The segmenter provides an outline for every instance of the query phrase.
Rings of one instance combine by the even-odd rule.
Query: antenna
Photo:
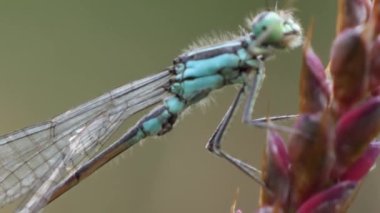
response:
[[[277,12],[278,8],[278,0],[276,0],[275,4],[275,8],[274,11]]]
[[[273,5],[269,3],[274,2],[274,7],[274,11],[277,11],[278,9],[279,0],[269,1],[271,0],[266,0],[265,2],[265,6],[266,10],[270,11],[273,10],[273,7],[270,5]]]

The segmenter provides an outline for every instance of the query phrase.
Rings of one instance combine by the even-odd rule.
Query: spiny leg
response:
[[[265,76],[265,67],[263,62],[259,61],[259,68],[252,82],[248,82],[245,86],[246,91],[248,92],[246,103],[244,107],[242,119],[243,123],[255,126],[259,128],[270,128],[284,132],[293,133],[297,130],[283,126],[275,125],[267,121],[285,120],[297,117],[299,115],[286,115],[270,117],[265,118],[253,119],[252,116],[254,109],[255,104]]]
[[[260,178],[261,174],[259,170],[245,162],[238,159],[232,156],[223,150],[221,146],[223,134],[228,126],[234,112],[237,108],[239,102],[241,98],[244,93],[244,88],[241,88],[238,93],[228,110],[219,124],[211,137],[208,142],[206,146],[207,149],[218,156],[223,158],[234,165],[240,170],[252,178],[261,185],[265,187],[264,181],[263,183]],[[297,115],[287,115],[283,116],[277,116],[265,118],[261,118],[257,119],[257,122],[266,122],[269,120],[278,120],[289,119],[294,117]]]
[[[244,92],[244,88],[241,88],[221,121],[218,125],[216,129],[206,145],[206,149],[220,157],[225,159],[234,165],[249,176],[251,177],[261,185],[265,184],[260,180],[260,171],[246,163],[240,160],[233,157],[221,149],[221,143],[223,135],[233,115]]]
[[[225,131],[228,126],[233,115],[236,110],[241,99],[246,90],[248,90],[248,97],[244,112],[249,114],[253,112],[253,108],[260,88],[265,76],[263,71],[265,71],[261,63],[258,71],[254,77],[251,84],[245,84],[239,91],[226,113],[209,140],[206,146],[207,149],[218,156],[223,158],[234,165],[240,170],[252,178],[266,189],[265,184],[260,178],[261,172],[254,167],[232,156],[226,152],[221,148],[222,138]],[[298,116],[296,115],[284,115],[282,116],[277,116],[264,118],[254,119],[249,118],[249,123],[260,124],[254,126],[263,127],[272,127],[267,123],[270,121],[290,119]],[[243,116],[243,122],[247,118]]]
[[[211,137],[207,143],[206,148],[211,152],[222,158],[226,159],[227,161],[231,163],[243,172],[252,178],[261,185],[265,187],[265,183],[260,179],[261,172],[257,169],[246,163],[232,156],[226,152],[222,150],[221,144],[223,135],[230,122],[233,115],[236,110],[239,103],[247,87],[256,91],[248,94],[258,97],[256,93],[260,88],[261,82],[264,78],[264,69],[259,69],[254,77],[251,85],[244,84],[242,88],[241,88],[221,121],[218,125],[216,129]]]
[[[288,115],[284,115],[274,116],[267,117],[255,118],[254,121],[258,123],[267,123],[269,121],[275,121],[288,120],[297,118],[300,115],[296,114],[292,114]]]

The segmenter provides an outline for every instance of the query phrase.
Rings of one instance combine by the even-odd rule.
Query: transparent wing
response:
[[[168,95],[165,90],[165,87],[169,82],[171,75],[168,70],[131,83],[115,89],[101,96],[81,105],[58,116],[47,122],[16,131],[6,135],[0,136],[0,206],[10,202],[31,191],[39,185],[41,181],[51,176],[56,166],[61,164],[62,158],[64,160],[65,173],[60,172],[58,177],[53,178],[58,182],[77,167],[99,151],[105,144],[106,139],[118,128],[125,119],[139,111],[159,102]]]

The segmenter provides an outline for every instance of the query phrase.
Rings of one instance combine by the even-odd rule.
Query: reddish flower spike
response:
[[[289,194],[290,188],[290,179],[289,175],[290,163],[288,154],[286,146],[283,139],[278,134],[273,131],[269,130],[267,138],[267,147],[265,155],[265,162],[263,170],[263,180],[266,184],[266,188],[270,190],[269,194],[267,190],[263,189],[262,194],[261,205],[272,205],[276,203],[285,204],[287,200]]]
[[[372,4],[370,0],[339,0],[339,8],[337,21],[337,32],[338,34],[349,28],[352,28],[364,23],[366,21],[367,21],[371,11]]]
[[[347,180],[352,181],[358,181],[362,179],[370,170],[375,164],[378,157],[380,153],[380,142],[374,142],[369,145],[369,146],[365,153],[361,155],[361,157],[348,169],[347,170],[339,179],[343,181]]]
[[[360,157],[367,148],[368,145],[380,131],[380,96],[377,96],[370,99],[362,105],[355,108],[344,114],[337,124],[336,131],[336,152],[338,167],[338,171],[344,170],[348,167]]]
[[[330,188],[316,194],[305,202],[303,204],[297,211],[297,213],[323,212],[340,212],[338,207],[344,207],[348,197],[351,195],[356,186],[356,182],[345,181],[347,182],[341,182]]]
[[[333,90],[336,106],[336,110],[339,115],[348,109],[354,104],[365,97],[367,86],[366,65],[367,52],[365,44],[361,37],[361,31],[358,29],[348,29],[338,36],[333,45],[331,57],[331,72],[333,79]]]
[[[369,70],[370,78],[369,76],[370,81],[369,84],[369,88],[372,94],[375,95],[379,95],[380,93],[380,46],[380,37],[378,36],[374,42],[370,54]]]
[[[323,65],[318,57],[314,52],[310,45],[306,44],[304,47],[303,60],[300,82],[300,113],[312,113],[319,112],[324,109],[327,105],[329,100],[330,94],[330,89],[326,77]]]

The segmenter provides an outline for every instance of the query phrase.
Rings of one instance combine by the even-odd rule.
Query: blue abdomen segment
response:
[[[222,76],[217,74],[209,76],[207,76],[198,78],[175,83],[171,85],[170,91],[174,94],[178,95],[187,102],[192,102],[192,99],[196,98],[200,95],[205,94],[207,95],[210,91],[217,89],[223,86],[224,84],[224,80]]]
[[[163,130],[164,132],[164,127],[173,115],[173,114],[170,113],[165,106],[158,108],[153,115],[149,119],[145,120],[142,124],[142,128],[143,132],[147,135],[159,135]]]
[[[205,76],[214,75],[221,71],[227,69],[231,70],[239,66],[240,59],[237,54],[228,53],[220,55],[214,57],[200,60],[192,60],[184,62],[184,66],[185,70],[181,71],[177,71],[176,80],[180,81],[184,79],[193,78],[197,78]]]
[[[180,99],[176,96],[172,96],[164,100],[164,104],[167,108],[170,113],[177,115],[181,113],[186,107],[186,104]]]

